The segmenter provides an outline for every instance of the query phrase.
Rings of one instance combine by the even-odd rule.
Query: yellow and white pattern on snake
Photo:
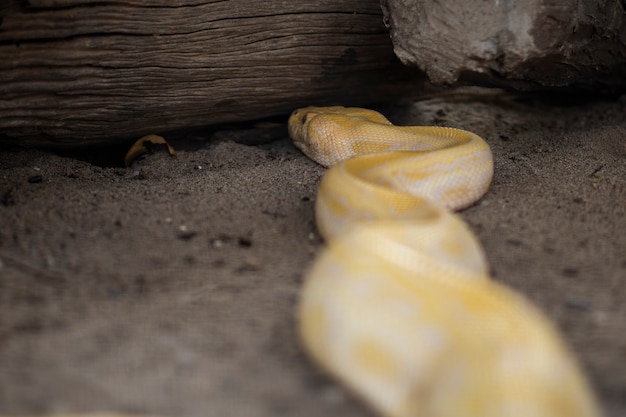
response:
[[[449,210],[470,206],[487,191],[493,172],[492,154],[484,140],[471,132],[437,127],[397,127],[372,110],[338,107],[321,108],[311,107],[295,111],[289,119],[290,135],[299,149],[322,165],[331,166],[322,180],[316,203],[317,228],[328,243],[307,275],[299,307],[300,332],[306,349],[321,366],[344,383],[384,416],[395,417],[583,417],[600,416],[600,411],[574,359],[548,321],[522,297],[488,277],[488,267],[480,245],[465,223]]]

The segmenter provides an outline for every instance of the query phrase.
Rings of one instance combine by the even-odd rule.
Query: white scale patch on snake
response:
[[[477,168],[484,163],[485,158],[490,154],[486,151],[483,151],[457,158],[451,163],[436,163],[424,168],[420,170],[420,174],[426,174],[425,179],[418,179],[412,178],[401,172],[397,172],[391,184],[394,188],[400,189],[413,195],[425,197],[435,202],[440,202],[447,201],[446,194],[451,190],[461,187],[471,190],[472,183],[481,184],[486,182],[490,176],[489,172]],[[467,173],[473,173],[472,177],[468,176]],[[440,177],[433,179],[436,176]]]

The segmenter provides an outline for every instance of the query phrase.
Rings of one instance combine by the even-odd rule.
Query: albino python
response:
[[[397,127],[375,111],[340,107],[319,108],[311,107],[295,111],[289,119],[289,130],[296,146],[315,161],[332,168],[324,175],[316,203],[317,226],[329,245],[319,256],[307,278],[300,302],[300,330],[305,346],[318,363],[386,417],[597,417],[601,414],[573,358],[546,319],[523,298],[490,279],[484,254],[469,228],[448,209],[461,209],[477,201],[487,190],[494,170],[489,146],[477,135],[461,130],[436,127]],[[59,414],[55,417],[127,417],[117,413],[88,413],[84,414]]]
[[[299,308],[299,325],[303,343],[314,360],[385,417],[589,417],[602,415],[576,362],[546,318],[520,295],[490,279],[487,264],[478,241],[460,218],[449,210],[470,206],[486,192],[493,174],[492,154],[486,142],[475,133],[443,127],[393,126],[382,114],[366,109],[335,107],[322,108],[310,107],[296,110],[289,119],[289,133],[296,146],[321,165],[332,166],[323,177],[316,202],[317,227],[327,243],[306,278]]]

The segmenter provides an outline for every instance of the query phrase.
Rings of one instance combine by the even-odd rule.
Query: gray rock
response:
[[[560,0],[493,0],[489,1],[423,0],[381,0],[387,25],[390,29],[396,54],[405,64],[415,66],[426,72],[434,84],[451,84],[457,81],[529,89],[550,87],[587,88],[606,90],[625,89],[626,80],[626,2],[611,0],[581,0],[576,2]]]

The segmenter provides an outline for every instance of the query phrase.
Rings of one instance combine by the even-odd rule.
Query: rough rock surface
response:
[[[625,2],[612,0],[582,0],[577,2],[553,0],[495,0],[491,1],[419,0],[382,0],[387,23],[391,30],[396,55],[406,64],[416,66],[425,71],[435,84],[447,84],[459,81],[524,88],[567,87],[573,89],[600,89],[606,91],[626,88],[626,21]]]

